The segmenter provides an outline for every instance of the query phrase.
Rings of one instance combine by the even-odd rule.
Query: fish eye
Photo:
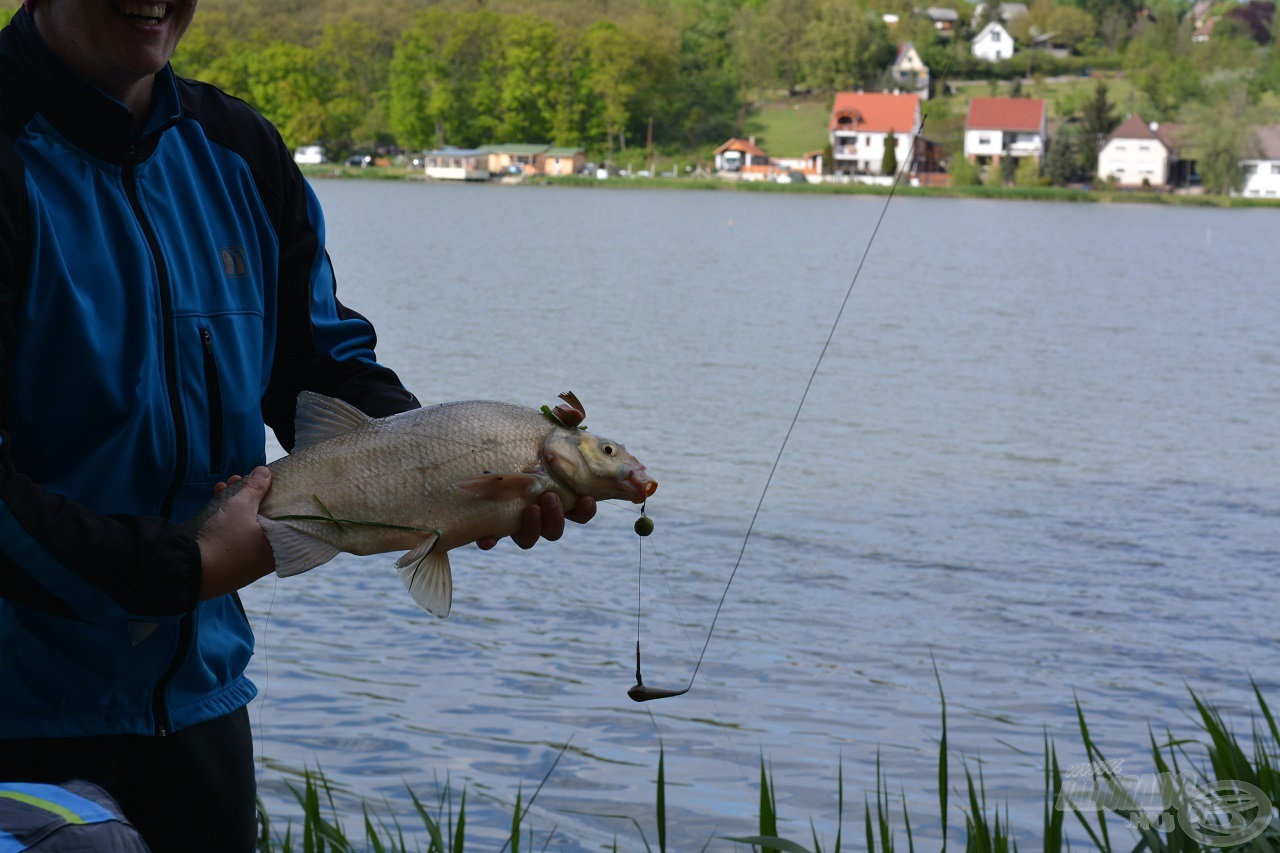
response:
[[[614,455],[615,451],[614,445],[608,443],[602,444],[602,451],[606,456],[610,456]]]

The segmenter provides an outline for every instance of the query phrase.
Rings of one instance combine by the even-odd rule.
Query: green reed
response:
[[[1043,809],[1039,848],[1049,853],[1070,849],[1069,825],[1077,847],[1113,853],[1207,853],[1224,845],[1196,837],[1172,814],[1196,814],[1210,821],[1194,792],[1226,779],[1255,787],[1268,801],[1272,821],[1260,834],[1231,850],[1280,852],[1280,818],[1275,817],[1280,798],[1280,726],[1256,682],[1251,682],[1257,707],[1249,722],[1249,736],[1244,743],[1218,710],[1189,689],[1200,732],[1199,737],[1177,737],[1166,728],[1162,737],[1149,728],[1149,746],[1162,804],[1172,807],[1170,815],[1151,814],[1151,807],[1118,772],[1119,763],[1110,763],[1094,738],[1079,700],[1075,703],[1078,732],[1091,771],[1087,781],[1077,772],[1065,778],[1052,737],[1043,735]],[[322,771],[303,773],[301,788],[289,785],[303,812],[299,828],[287,823],[282,834],[259,802],[259,853],[317,853],[365,850],[384,853],[423,849],[421,842],[410,845],[389,804],[380,812],[363,803],[358,827],[348,828],[340,816],[333,786]],[[836,833],[833,846],[825,848],[811,817],[805,842],[781,834],[776,789],[771,771],[762,757],[759,770],[757,831],[754,835],[709,837],[702,849],[723,841],[766,853],[841,853],[846,792],[841,760],[837,777]],[[1017,850],[1008,803],[989,802],[984,779],[992,767],[962,757],[963,787],[959,790],[964,826],[963,847],[972,853],[1006,853]],[[915,843],[905,791],[892,792],[877,750],[874,791],[863,794],[863,848],[871,853],[905,850],[914,853]],[[465,786],[456,800],[447,779],[430,807],[409,790],[415,816],[427,838],[426,853],[462,853],[466,849],[467,797]],[[941,714],[938,753],[938,831],[944,853],[950,837],[951,749],[948,742],[946,697],[938,677]],[[567,747],[567,743],[528,800],[518,791],[505,850],[516,852],[548,848],[555,830],[538,840],[525,824],[534,802]],[[657,850],[668,851],[665,749],[660,745],[654,807]],[[621,847],[616,836],[613,849],[654,851],[640,821],[630,814],[591,814],[595,817],[619,819],[630,824]],[[1137,830],[1137,843],[1129,841],[1128,827]],[[1116,817],[1126,825],[1117,830]]]

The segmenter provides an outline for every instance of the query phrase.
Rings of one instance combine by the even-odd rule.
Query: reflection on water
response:
[[[1192,736],[1187,685],[1231,714],[1250,708],[1249,676],[1271,691],[1280,679],[1269,578],[1280,554],[1277,436],[1280,432],[1280,312],[1270,260],[1276,212],[894,199],[744,548],[744,535],[799,399],[884,201],[879,198],[320,182],[341,296],[378,325],[381,356],[425,402],[482,397],[539,405],[572,388],[585,402],[591,429],[625,442],[663,485],[647,509],[658,527],[641,552],[631,506],[611,506],[553,546],[456,551],[454,613],[443,623],[416,608],[396,580],[393,555],[339,559],[298,579],[261,581],[244,596],[260,638],[252,672],[264,695],[253,707],[264,799],[281,821],[297,812],[287,785],[303,767],[319,767],[342,792],[386,804],[407,829],[416,824],[406,785],[427,801],[445,780],[468,791],[468,839],[496,849],[505,839],[517,794],[526,802],[557,758],[529,817],[539,846],[569,850],[640,846],[633,816],[652,842],[658,747],[665,746],[671,847],[696,850],[716,836],[752,833],[760,758],[769,762],[787,835],[834,842],[838,770],[843,763],[848,821],[861,821],[861,792],[873,788],[877,752],[893,789],[906,793],[916,839],[937,838],[938,673],[946,692],[952,764],[981,760],[989,797],[1008,801],[1020,841],[1033,847],[1040,827],[1042,734],[1053,734],[1064,764],[1086,760],[1073,727],[1077,697],[1105,754],[1146,773],[1148,727]],[[687,682],[738,552],[743,558],[692,692],[643,706],[630,702],[639,597],[646,683],[677,687]]]

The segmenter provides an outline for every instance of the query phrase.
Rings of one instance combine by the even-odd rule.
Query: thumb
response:
[[[239,501],[255,511],[265,497],[272,483],[272,472],[266,466],[259,466],[254,468],[244,480],[236,494],[232,497],[230,501]]]

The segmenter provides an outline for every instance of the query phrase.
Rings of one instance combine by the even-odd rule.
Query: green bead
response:
[[[640,536],[648,536],[654,531],[654,522],[647,515],[641,515],[636,521],[634,525],[635,532]]]

